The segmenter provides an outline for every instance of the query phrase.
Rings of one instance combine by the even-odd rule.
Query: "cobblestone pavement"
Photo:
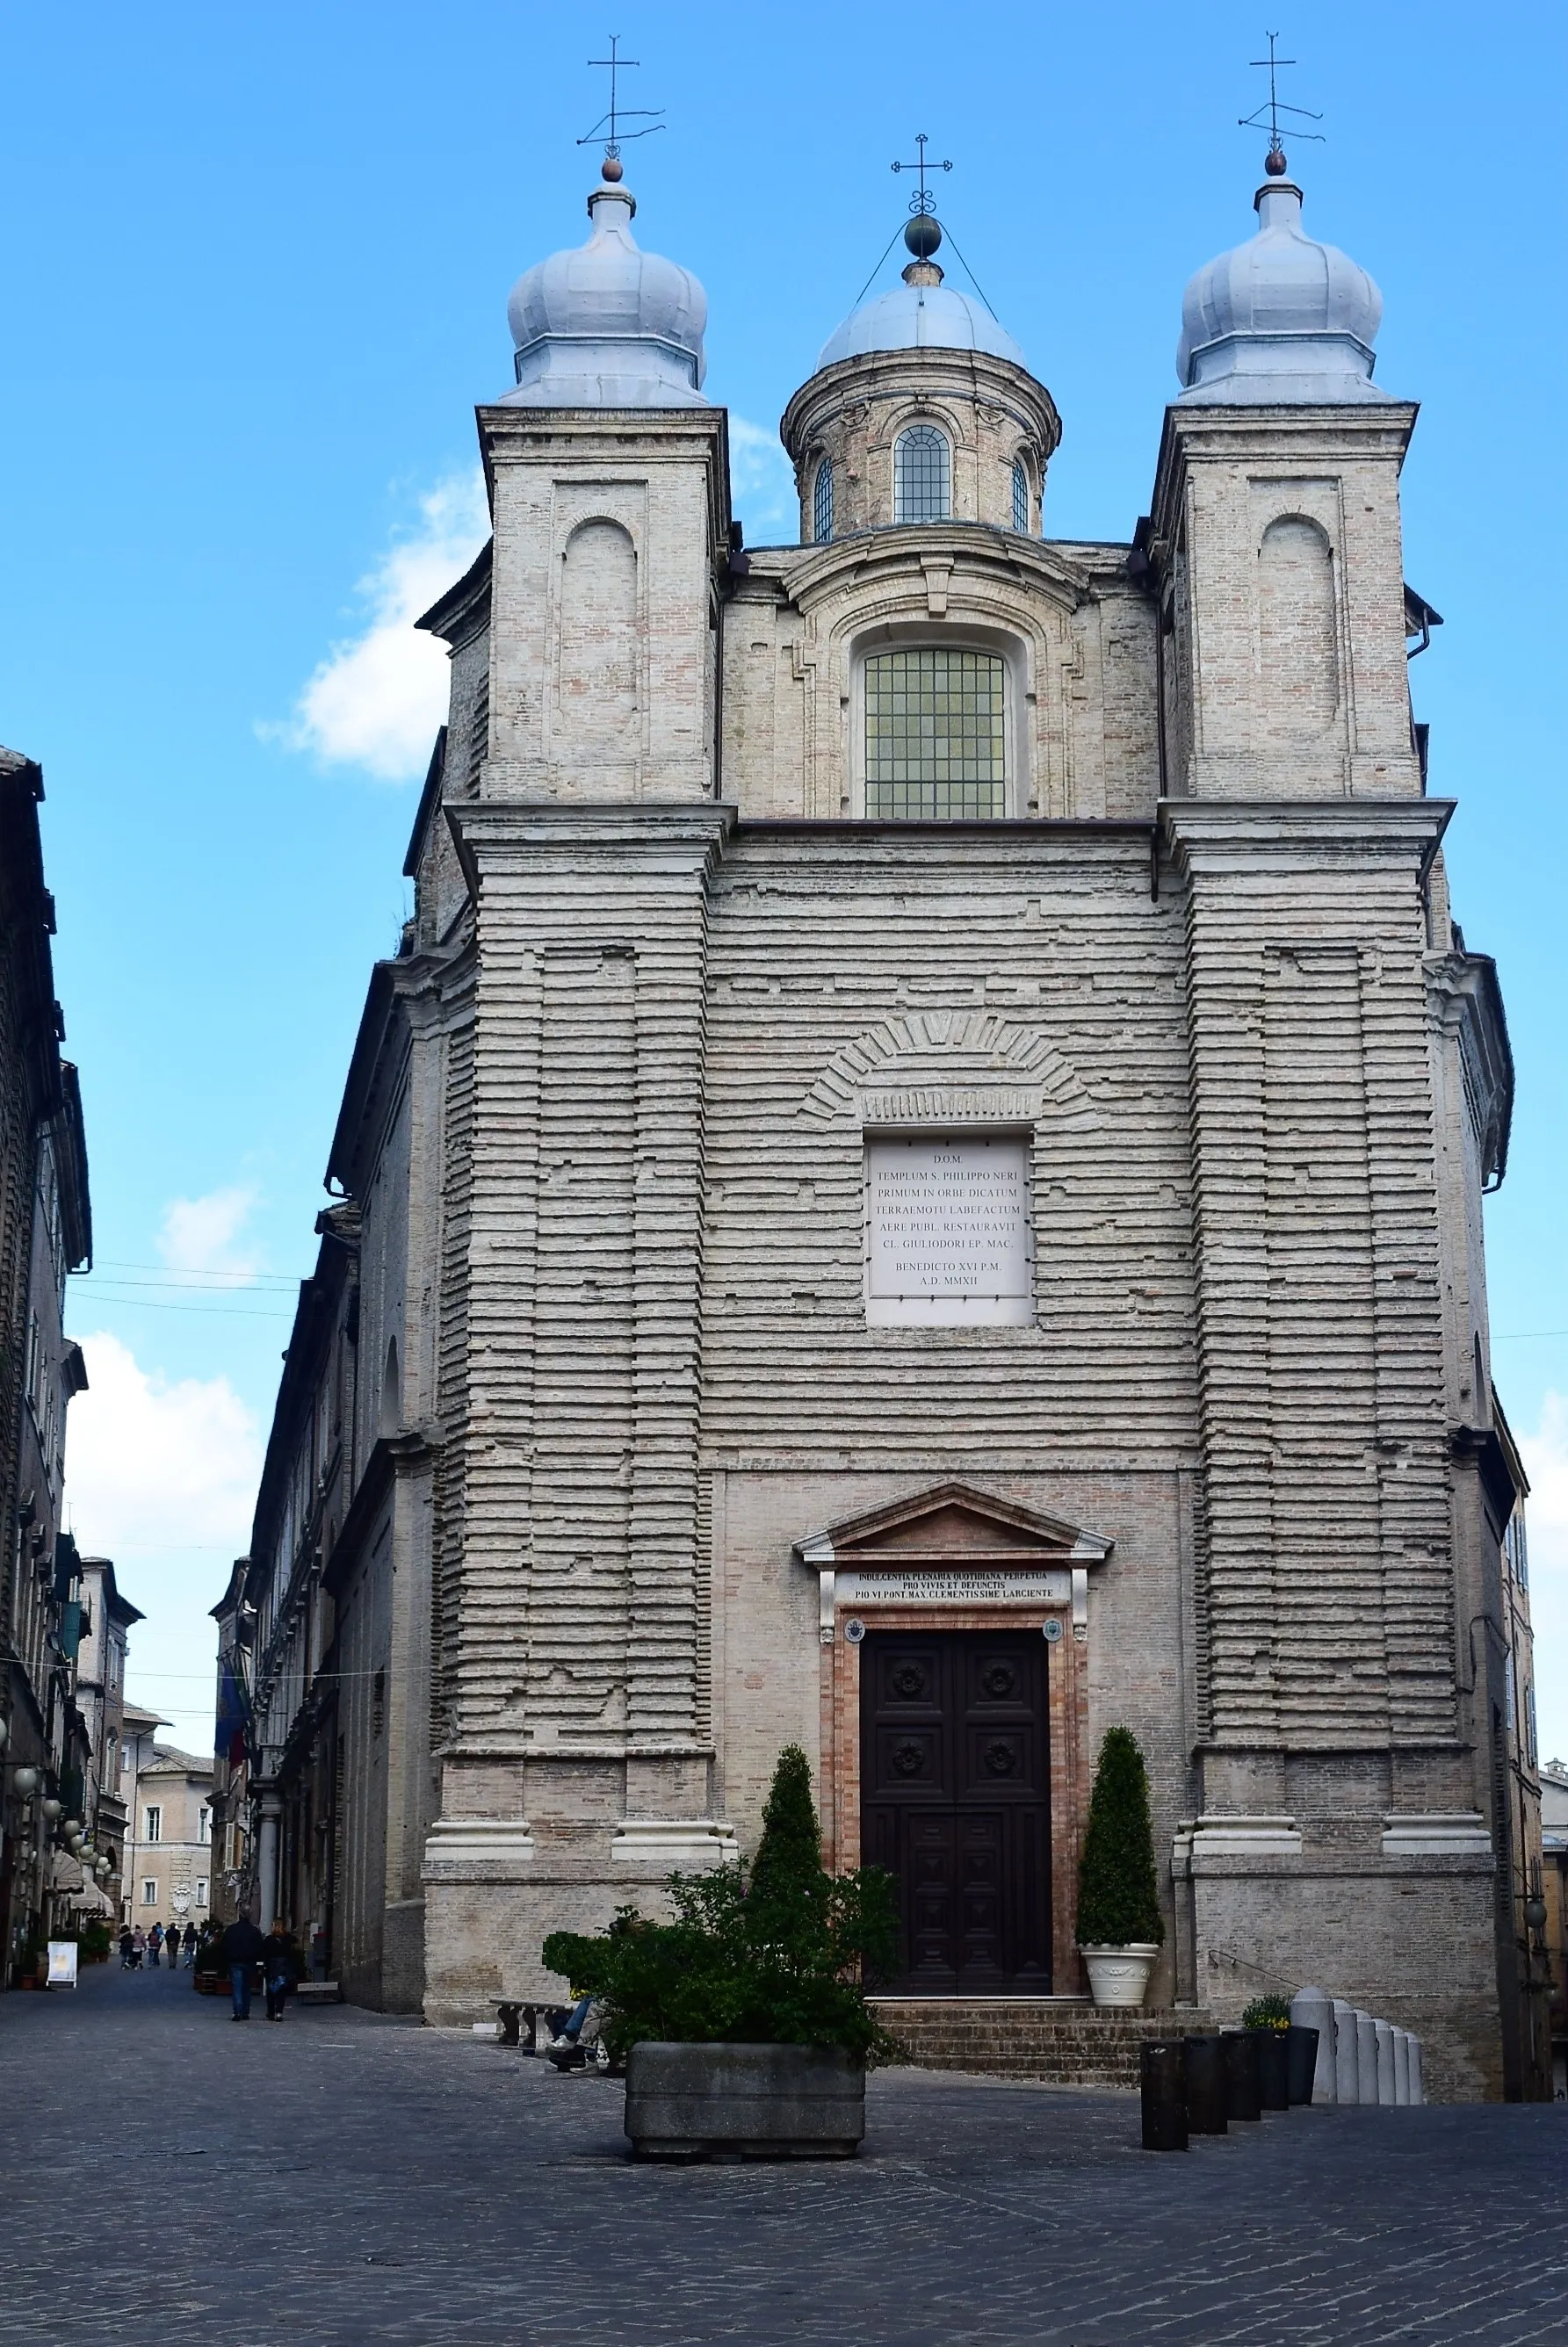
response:
[[[629,2164],[616,2083],[568,2076],[489,2044],[345,2008],[291,2012],[283,2026],[231,2024],[225,2001],[195,1997],[189,1974],[129,1975],[95,1968],[78,1992],[0,1997],[0,2335],[10,2347],[111,2347],[151,2337],[162,2347],[318,2347],[318,2342],[589,2342],[589,2347],[735,2341],[1051,2347],[1342,2347],[1568,2341],[1568,2111],[1553,2106],[1290,2113],[1163,2158],[1138,2149],[1136,2098],[902,2071],[872,2079],[864,2155],[854,2163],[667,2170]]]

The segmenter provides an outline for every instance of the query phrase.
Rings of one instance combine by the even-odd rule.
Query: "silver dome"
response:
[[[1382,297],[1369,275],[1341,251],[1307,237],[1301,226],[1302,191],[1286,179],[1266,180],[1255,200],[1260,225],[1252,239],[1210,261],[1191,279],[1185,292],[1176,363],[1183,403],[1326,403],[1380,400],[1389,395],[1373,384],[1374,342],[1381,318]]]
[[[1021,349],[982,304],[948,285],[907,282],[861,305],[845,320],[825,343],[817,360],[817,372],[840,361],[872,353],[928,347],[981,351],[1027,368]]]
[[[556,253],[526,272],[512,289],[507,310],[516,348],[517,387],[500,404],[572,407],[683,407],[707,405],[700,389],[705,372],[702,338],[707,312],[705,291],[691,272],[661,256],[641,251],[630,233],[635,200],[622,185],[598,187],[588,200],[593,232],[582,247]]]

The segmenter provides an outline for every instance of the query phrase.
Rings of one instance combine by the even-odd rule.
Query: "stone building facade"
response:
[[[1515,1809],[1498,1798],[1507,1645],[1501,1550],[1521,1481],[1491,1393],[1481,1199],[1503,1175],[1513,1079],[1495,971],[1454,924],[1406,659],[1437,618],[1401,576],[1399,476],[1417,410],[1372,381],[1377,288],[1301,228],[1301,196],[1271,157],[1255,237],[1194,278],[1146,518],[1113,543],[1042,536],[1061,418],[1010,335],[941,276],[937,222],[918,214],[902,281],[844,323],[783,417],[802,498],[799,545],[745,549],[731,520],[725,415],[702,397],[702,294],[687,272],[637,249],[618,162],[589,200],[590,241],[528,272],[512,295],[517,388],[478,412],[494,541],[424,623],[450,646],[453,692],[407,853],[415,916],[373,981],[332,1155],[321,1266],[301,1306],[245,1586],[255,1617],[255,1801],[309,1806],[307,1902],[327,1896],[363,1994],[456,2022],[545,1987],[540,1940],[751,1847],[779,1747],[806,1745],[833,1863],[878,1856],[901,1878],[907,1994],[1076,1995],[1075,1866],[1099,1737],[1125,1721],[1150,1761],[1168,1928],[1153,1998],[1228,2010],[1261,1983],[1316,1983],[1420,2032],[1438,2093],[1537,2091],[1514,1941]]]
[[[14,1985],[22,1959],[66,1913],[52,1843],[66,1817],[85,1828],[91,1786],[89,1735],[74,1696],[83,1607],[78,1556],[63,1526],[66,1430],[69,1402],[87,1384],[82,1352],[65,1331],[67,1274],[91,1262],[91,1224],[85,1131],[77,1068],[60,1051],[65,1030],[53,978],[54,898],[46,885],[38,809],[45,794],[40,766],[21,753],[0,749],[0,1985]]]

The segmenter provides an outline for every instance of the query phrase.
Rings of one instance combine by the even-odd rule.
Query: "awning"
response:
[[[96,1883],[86,1883],[80,1891],[68,1894],[68,1904],[81,1911],[83,1914],[113,1917],[116,1912],[115,1905]]]
[[[79,1891],[84,1887],[84,1875],[80,1861],[66,1850],[57,1849],[51,1852],[48,1881],[51,1890],[67,1891]]]

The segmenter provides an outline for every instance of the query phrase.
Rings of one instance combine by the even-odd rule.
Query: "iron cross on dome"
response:
[[[916,135],[916,142],[918,151],[917,160],[911,162],[894,161],[890,167],[894,173],[913,169],[918,173],[918,191],[911,198],[908,208],[911,214],[917,217],[933,214],[935,210],[935,196],[926,186],[927,169],[950,172],[954,166],[949,159],[938,162],[928,162],[925,151],[928,142],[927,135],[922,132]]]

